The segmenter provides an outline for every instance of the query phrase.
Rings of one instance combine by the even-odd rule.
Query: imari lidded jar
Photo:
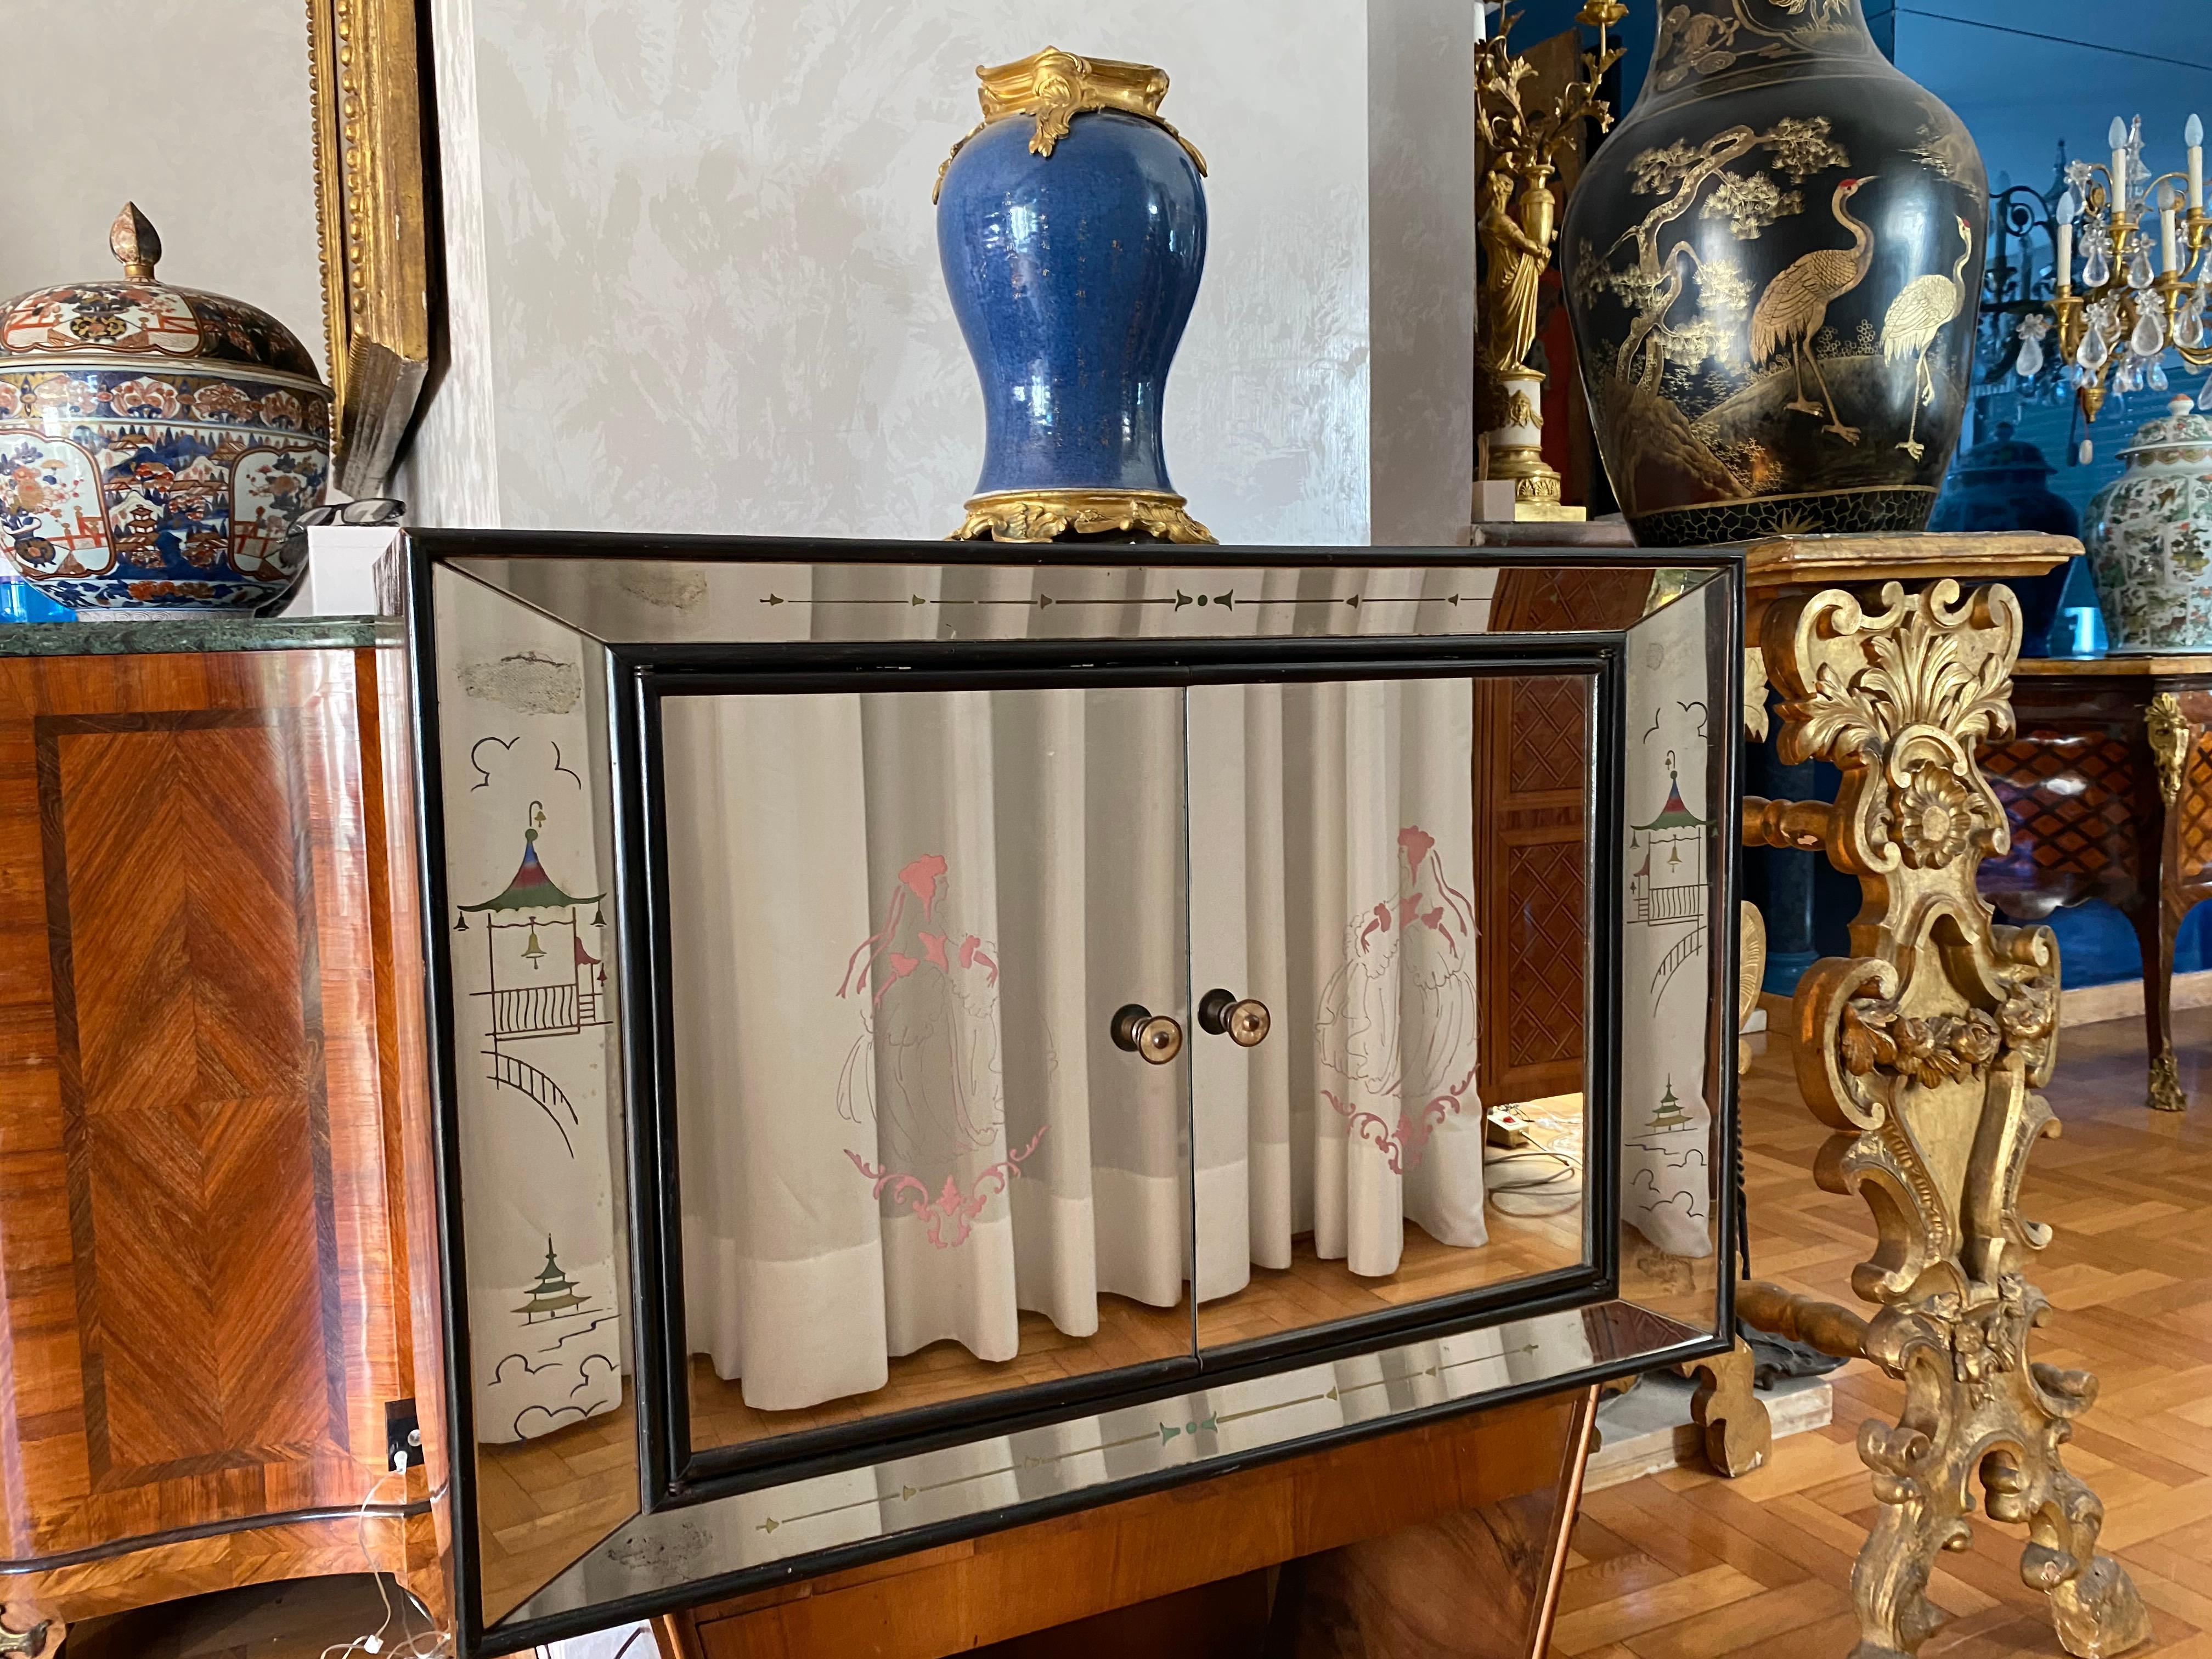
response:
[[[1977,149],[1957,116],[1889,64],[1871,39],[1859,0],[1662,0],[1653,57],[1638,104],[1595,153],[1568,204],[1561,257],[1582,374],[1608,478],[1638,542],[1651,546],[1708,545],[1778,532],[1920,531],[1927,524],[1967,408],[1986,220],[1986,181]]]
[[[941,267],[985,395],[987,453],[959,538],[1041,542],[1068,536],[1193,543],[1212,541],[1170,483],[1162,447],[1162,403],[1170,364],[1194,303],[1203,269],[1207,225],[1202,156],[1158,114],[1169,77],[1152,66],[1082,58],[1050,47],[1018,63],[978,70],[983,122],[957,145],[939,176],[937,216]]]
[[[2212,651],[2212,418],[2193,412],[2191,399],[2184,394],[2171,400],[2166,415],[2143,424],[2123,453],[2126,469],[2093,496],[2085,516],[2083,538],[2115,651]]]
[[[298,582],[303,561],[287,562],[287,536],[295,520],[322,499],[329,462],[330,395],[301,342],[266,313],[236,301],[156,283],[160,238],[143,214],[127,204],[111,228],[111,248],[123,265],[123,280],[77,283],[27,293],[0,307],[0,549],[37,590],[84,617],[263,609],[281,601]]]

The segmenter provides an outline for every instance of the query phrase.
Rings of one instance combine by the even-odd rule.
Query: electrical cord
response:
[[[368,1544],[367,1528],[369,1512],[384,1485],[396,1475],[404,1479],[408,1465],[404,1453],[395,1454],[394,1466],[378,1479],[365,1496],[356,1517],[357,1542],[377,1589],[384,1616],[376,1630],[349,1643],[331,1644],[324,1650],[320,1659],[355,1659],[355,1656],[391,1656],[392,1659],[429,1659],[452,1652],[449,1633],[434,1629],[417,1630],[407,1599],[404,1595],[397,1613],[385,1583],[385,1574],[377,1569]],[[401,1625],[398,1641],[387,1648],[385,1638],[397,1616]]]
[[[1484,1182],[1486,1198],[1505,1216],[1534,1218],[1565,1213],[1583,1203],[1583,1163],[1580,1149],[1582,1123],[1578,1115],[1563,1120],[1529,1111],[1525,1104],[1518,1109],[1530,1144],[1522,1147],[1485,1149]]]

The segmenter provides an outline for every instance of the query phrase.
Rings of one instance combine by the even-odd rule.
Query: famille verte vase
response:
[[[2190,398],[2177,395],[2165,416],[2143,424],[2123,453],[2126,468],[2093,497],[2085,516],[2084,538],[2114,650],[2212,652],[2212,419],[2193,411]]]
[[[1162,445],[1162,402],[1170,366],[1198,293],[1208,229],[1200,155],[1158,114],[1169,77],[1152,66],[1080,58],[1050,47],[1021,62],[977,70],[984,121],[956,146],[939,177],[936,221],[942,270],[985,395],[987,451],[959,538],[1042,542],[1068,535],[1199,543],[1213,538],[1187,514],[1168,477]]]
[[[166,611],[253,611],[283,600],[302,574],[303,558],[288,556],[286,538],[295,519],[322,499],[329,461],[330,395],[301,342],[265,312],[236,301],[156,283],[160,238],[136,206],[126,205],[111,229],[111,247],[124,266],[123,280],[79,283],[29,292],[0,307],[0,545],[21,576],[49,598],[87,617]]]
[[[1789,532],[1917,532],[1926,526],[1966,410],[1986,213],[1985,173],[1960,119],[1883,58],[1869,33],[1859,0],[1664,0],[1652,62],[1637,106],[1595,153],[1568,205],[1561,253],[1582,373],[1608,477],[1639,543],[1698,546]]]

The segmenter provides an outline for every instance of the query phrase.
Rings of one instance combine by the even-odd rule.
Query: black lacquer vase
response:
[[[1561,252],[1584,385],[1608,476],[1639,543],[1700,546],[1791,532],[1917,532],[1927,525],[1967,406],[1986,214],[1986,179],[1978,151],[1959,118],[1886,60],[1869,36],[1859,0],[1665,0],[1651,65],[1637,106],[1594,155],[1568,205]]]

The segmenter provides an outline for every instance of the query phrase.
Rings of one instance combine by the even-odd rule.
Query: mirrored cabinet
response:
[[[404,560],[441,1210],[448,1369],[440,1445],[464,1649],[488,1654],[645,1612],[915,1549],[1466,1409],[1716,1351],[1729,1321],[1735,808],[1742,573],[1732,556],[1206,549],[1014,548],[424,532]],[[1549,1093],[1492,1113],[1483,1095],[1501,954],[1486,926],[1546,945],[1571,1028],[1544,1062]],[[1524,833],[1478,786],[1511,743],[1528,743],[1549,816]],[[1500,711],[1549,709],[1539,734]]]

